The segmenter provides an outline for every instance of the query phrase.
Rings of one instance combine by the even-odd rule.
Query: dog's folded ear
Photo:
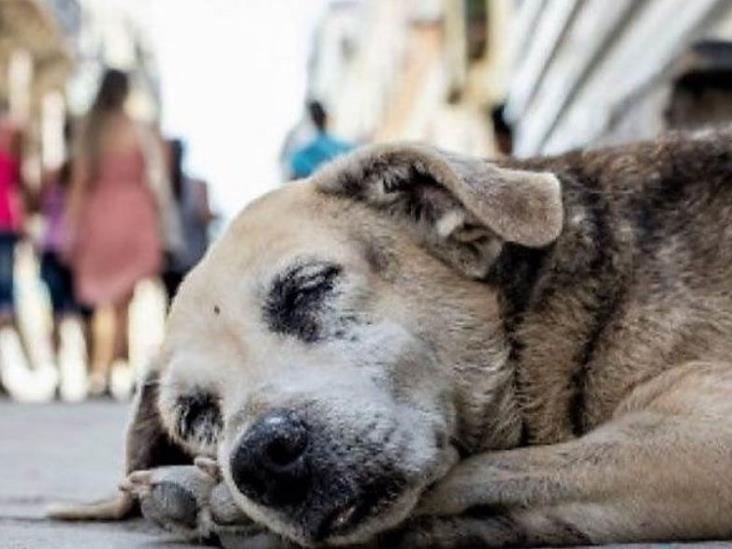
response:
[[[131,421],[128,427],[126,438],[126,473],[133,471],[168,465],[177,465],[191,463],[193,458],[185,452],[183,448],[171,439],[163,425],[158,406],[159,382],[159,371],[150,371],[140,386],[133,405],[133,411]]]
[[[159,373],[151,370],[140,385],[132,406],[132,415],[126,437],[125,473],[168,465],[176,465],[192,463],[193,459],[183,448],[171,440],[163,426],[157,404]],[[127,492],[120,492],[110,498],[88,503],[52,505],[48,510],[48,517],[62,520],[122,520],[139,514],[138,502]]]
[[[484,160],[466,157],[417,144],[385,144],[366,147],[332,162],[314,176],[315,183],[321,191],[344,195],[390,212],[420,230],[419,234],[437,255],[450,262],[470,276],[483,277],[505,241],[528,247],[543,247],[555,241],[561,232],[563,224],[563,208],[560,183],[555,174],[505,168]]]

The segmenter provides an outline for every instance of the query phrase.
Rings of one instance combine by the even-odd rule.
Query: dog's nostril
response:
[[[305,438],[292,439],[288,438],[286,439],[278,439],[272,442],[267,449],[267,455],[269,459],[274,465],[281,466],[287,466],[296,460],[304,451],[306,444]]]
[[[267,460],[273,465],[277,467],[285,467],[296,461],[303,453],[307,445],[308,440],[306,428],[300,421],[288,421],[279,422],[273,429],[272,437],[266,445],[264,450]]]

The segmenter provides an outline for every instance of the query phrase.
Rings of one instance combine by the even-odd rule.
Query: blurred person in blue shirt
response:
[[[346,142],[335,138],[327,132],[328,116],[326,111],[321,103],[317,101],[310,101],[307,106],[308,114],[316,130],[316,135],[308,144],[294,152],[290,161],[291,176],[296,180],[310,176],[322,164],[352,149],[352,145]]]

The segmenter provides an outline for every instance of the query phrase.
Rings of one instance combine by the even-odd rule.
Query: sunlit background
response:
[[[242,205],[280,182],[279,157],[282,142],[293,121],[300,117],[306,88],[308,54],[316,21],[326,3],[322,0],[287,0],[279,2],[260,0],[241,2],[226,0],[164,0],[157,2],[137,2],[149,14],[141,19],[147,24],[158,66],[161,85],[162,127],[165,133],[187,136],[190,147],[190,170],[211,181],[214,202],[228,220]]]
[[[326,5],[325,0],[245,0],[85,0],[77,2],[56,1],[48,3],[68,19],[73,45],[82,55],[68,85],[70,108],[82,113],[91,99],[102,65],[135,70],[141,79],[137,103],[132,106],[143,117],[159,117],[164,134],[186,137],[189,145],[188,169],[211,182],[213,201],[225,219],[229,219],[248,201],[279,183],[278,157],[285,134],[301,115],[307,80],[307,62],[315,26]]]
[[[260,194],[306,174],[320,162],[362,144],[393,140],[423,140],[447,149],[480,156],[541,154],[653,136],[666,129],[719,123],[732,118],[732,3],[720,0],[309,0],[0,0],[0,103],[23,134],[21,155],[23,190],[32,196],[70,155],[64,140],[64,124],[77,128],[86,117],[106,69],[123,69],[130,77],[133,90],[124,107],[130,116],[164,139],[181,138],[187,145],[185,176],[207,185],[211,213],[207,230],[214,239],[240,209]],[[52,323],[47,287],[38,274],[38,241],[48,223],[41,212],[29,212],[17,249],[18,327],[30,344],[28,371],[54,371],[67,354],[50,350],[48,335]],[[128,383],[146,366],[160,339],[167,305],[157,276],[140,281],[132,307]],[[82,357],[95,354],[88,350],[76,353],[77,371],[83,373]],[[95,326],[104,334],[103,314],[94,312]],[[312,102],[316,100],[323,123],[319,130]],[[78,348],[82,339],[78,332],[67,337]],[[0,336],[0,366],[8,356]],[[48,377],[51,389],[59,375]]]
[[[213,202],[227,221],[247,202],[282,181],[282,147],[287,135],[301,118],[307,95],[323,100],[333,111],[333,131],[355,142],[414,137],[454,148],[492,153],[491,107],[506,104],[505,116],[516,128],[518,154],[561,150],[599,139],[628,124],[623,109],[664,93],[662,82],[678,78],[678,62],[694,40],[729,36],[729,4],[722,1],[649,0],[609,2],[586,0],[478,0],[306,0],[6,0],[6,18],[15,18],[9,4],[34,4],[26,24],[13,22],[13,34],[27,33],[15,46],[26,46],[44,72],[45,87],[62,91],[70,113],[81,116],[91,99],[104,65],[133,71],[138,83],[131,109],[140,116],[159,123],[165,134],[183,136],[190,144],[188,168],[211,184]],[[664,123],[642,113],[631,134],[657,131]],[[31,19],[45,19],[46,33],[34,28]],[[53,111],[53,100],[45,99],[46,111]]]

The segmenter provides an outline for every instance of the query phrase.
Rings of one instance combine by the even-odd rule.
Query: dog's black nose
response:
[[[272,412],[261,418],[244,434],[231,458],[231,468],[233,480],[240,491],[252,500],[267,506],[281,506],[298,503],[304,499],[310,484],[310,473],[307,455],[309,436],[307,425],[295,412]]]

